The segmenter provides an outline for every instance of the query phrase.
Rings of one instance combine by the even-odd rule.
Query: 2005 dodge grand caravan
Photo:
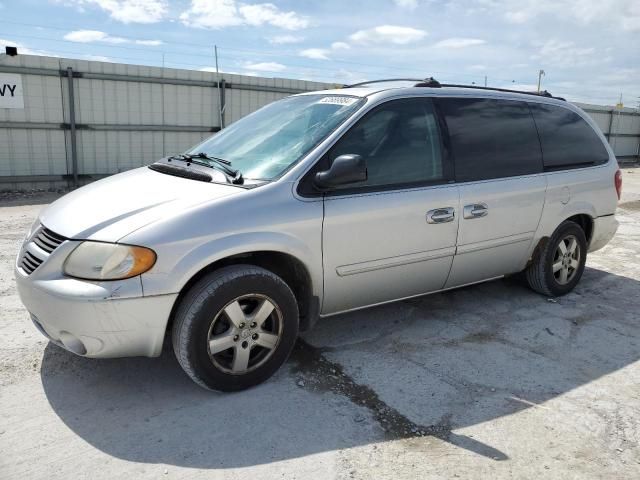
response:
[[[59,346],[86,357],[158,356],[169,328],[178,362],[194,381],[207,388],[228,391],[248,388],[269,378],[286,360],[300,331],[311,327],[316,318],[479,282],[522,271],[535,291],[555,297],[573,290],[582,275],[587,253],[605,246],[618,228],[614,215],[621,188],[621,176],[613,153],[594,122],[577,107],[551,96],[441,85],[432,79],[406,88],[374,82],[359,87],[297,95],[275,102],[243,118],[186,153],[93,183],[66,195],[44,210],[30,229],[16,261],[15,275],[20,297],[40,331]]]

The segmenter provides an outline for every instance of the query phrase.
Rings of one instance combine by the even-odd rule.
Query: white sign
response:
[[[8,74],[0,73],[0,109],[4,108],[19,109],[24,109],[23,90],[22,85],[21,76],[17,74]]]

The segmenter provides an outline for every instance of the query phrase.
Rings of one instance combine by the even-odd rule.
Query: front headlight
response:
[[[73,277],[90,280],[121,280],[139,275],[149,270],[154,264],[157,256],[153,250],[143,247],[99,242],[85,241],[76,247],[66,259],[63,268],[65,274]]]

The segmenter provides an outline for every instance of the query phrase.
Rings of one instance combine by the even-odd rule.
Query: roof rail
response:
[[[423,79],[403,78],[392,78],[390,79],[381,79],[377,80],[365,81],[353,84],[348,85],[344,85],[343,89],[344,88],[352,88],[370,84],[380,83],[393,82],[401,81],[418,82],[423,82]]]
[[[538,92],[534,92],[518,90],[502,88],[494,87],[489,87],[473,85],[453,84],[440,84],[441,87],[445,87],[462,88],[483,90],[504,92],[511,93],[516,93],[530,95],[539,96],[561,100],[565,101],[565,99],[561,97],[555,97],[550,93],[546,90]]]
[[[424,79],[400,78],[385,79],[366,81],[344,86],[343,88],[350,88],[362,86],[370,84],[392,82],[402,81],[417,82],[414,87],[438,88],[442,87],[461,88],[474,89],[490,91],[496,91],[510,93],[517,93],[521,94],[539,96],[566,101],[561,97],[555,97],[545,90],[540,92],[534,92],[510,89],[494,87],[489,87],[473,85],[451,84],[442,83],[442,84],[432,77]]]

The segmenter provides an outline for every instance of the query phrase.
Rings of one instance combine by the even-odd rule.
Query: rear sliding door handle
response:
[[[427,212],[426,217],[427,223],[433,224],[444,223],[452,222],[455,217],[454,207],[446,207],[444,208],[439,208],[431,210]]]
[[[484,203],[478,203],[464,206],[463,211],[463,218],[468,219],[478,218],[486,216],[488,213],[488,206]]]

